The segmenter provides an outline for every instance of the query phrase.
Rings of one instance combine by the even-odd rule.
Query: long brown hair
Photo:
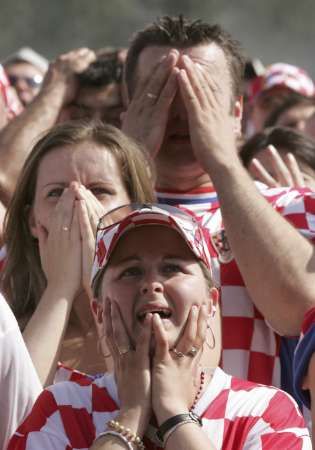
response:
[[[28,215],[34,200],[36,188],[38,168],[41,161],[49,152],[62,147],[66,149],[83,141],[94,142],[102,146],[114,156],[120,169],[123,182],[131,202],[151,202],[155,200],[153,190],[154,179],[152,169],[144,151],[133,141],[116,128],[98,121],[88,122],[77,121],[62,124],[54,127],[45,134],[36,144],[25,162],[17,183],[16,189],[6,215],[4,234],[4,240],[7,252],[7,258],[1,281],[1,287],[12,307],[17,319],[28,319],[35,309],[46,286],[46,279],[41,266],[38,244],[37,240],[31,235],[28,222]]]

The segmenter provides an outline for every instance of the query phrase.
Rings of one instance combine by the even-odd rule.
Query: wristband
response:
[[[202,421],[200,417],[191,411],[188,413],[176,415],[166,420],[157,430],[156,435],[160,442],[165,443],[165,436],[168,435],[167,438],[171,433],[171,432],[175,430],[179,424],[190,423],[194,423],[201,427],[202,425]]]

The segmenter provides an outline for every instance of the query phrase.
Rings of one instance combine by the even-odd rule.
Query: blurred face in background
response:
[[[44,75],[44,73],[38,68],[31,64],[27,62],[22,61],[18,61],[13,63],[6,65],[5,70],[12,86],[15,88],[19,98],[23,105],[26,106],[30,103],[39,92],[40,91]]]
[[[91,119],[97,119],[102,121],[102,122],[110,124],[120,128],[121,123],[120,118],[123,108],[120,84],[114,82],[105,86],[99,87],[92,87],[84,86],[79,89],[74,101],[63,110],[59,118],[59,123],[66,120]]]

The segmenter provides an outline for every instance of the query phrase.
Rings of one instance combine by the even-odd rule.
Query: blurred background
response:
[[[30,46],[50,59],[63,52],[81,46],[88,46],[95,49],[109,45],[126,46],[132,33],[157,17],[166,14],[175,14],[182,13],[193,18],[201,18],[212,23],[220,23],[237,38],[241,41],[248,57],[258,57],[266,64],[280,61],[287,62],[303,67],[315,76],[314,46],[315,36],[315,0],[268,0],[264,1],[244,0],[229,1],[225,0],[0,0],[0,24],[1,28],[0,51],[0,60],[23,46]]]

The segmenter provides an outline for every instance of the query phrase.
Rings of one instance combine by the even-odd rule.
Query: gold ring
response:
[[[126,354],[131,351],[131,348],[130,347],[126,347],[120,348],[118,346],[118,352],[120,356],[122,356]]]
[[[185,356],[185,354],[183,352],[179,351],[175,348],[174,347],[171,351],[174,353],[177,358],[181,358]]]
[[[198,349],[196,347],[192,346],[190,350],[186,353],[186,355],[191,357],[195,357],[198,351]]]
[[[148,98],[152,99],[156,99],[158,96],[149,92],[146,94]]]
[[[64,231],[69,231],[69,228],[67,226],[63,226],[62,229]]]

